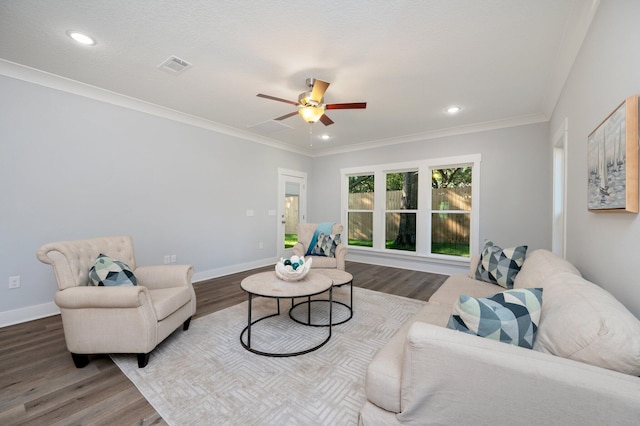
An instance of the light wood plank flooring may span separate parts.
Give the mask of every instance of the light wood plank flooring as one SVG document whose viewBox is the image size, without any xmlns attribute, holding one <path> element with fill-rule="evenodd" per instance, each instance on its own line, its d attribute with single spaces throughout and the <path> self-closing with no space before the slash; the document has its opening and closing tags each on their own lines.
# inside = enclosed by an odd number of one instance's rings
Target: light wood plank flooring
<svg viewBox="0 0 640 426">
<path fill-rule="evenodd" d="M 106 355 L 90 356 L 91 363 L 83 369 L 76 369 L 65 346 L 60 315 L 50 317 L 0 329 L 0 425 L 115 425 L 165 425 L 164 421 Z M 442 275 L 348 262 L 346 270 L 354 275 L 354 285 L 365 288 L 426 301 L 447 277 Z M 247 300 L 246 295 L 240 288 L 239 283 L 244 277 L 257 272 L 272 270 L 271 266 L 201 282 L 194 284 L 197 300 L 195 319 Z M 153 363 L 153 352 L 149 362 Z"/>
</svg>

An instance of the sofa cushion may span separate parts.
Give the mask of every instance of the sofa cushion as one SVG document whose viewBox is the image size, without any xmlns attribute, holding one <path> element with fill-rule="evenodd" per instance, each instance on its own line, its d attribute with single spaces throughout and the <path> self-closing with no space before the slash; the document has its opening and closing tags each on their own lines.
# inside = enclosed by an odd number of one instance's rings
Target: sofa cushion
<svg viewBox="0 0 640 426">
<path fill-rule="evenodd" d="M 575 266 L 550 251 L 542 249 L 539 249 L 527 254 L 525 261 L 515 279 L 514 284 L 514 288 L 544 288 L 548 277 L 554 274 L 562 272 L 567 272 L 581 277 L 580 273 Z"/>
<path fill-rule="evenodd" d="M 508 289 L 513 288 L 514 280 L 524 262 L 527 246 L 521 246 L 505 249 L 495 245 L 492 241 L 486 240 L 481 255 L 476 271 L 475 278 L 483 281 L 497 284 Z"/>
<path fill-rule="evenodd" d="M 545 299 L 538 333 L 533 349 L 635 376 L 640 375 L 640 321 L 609 293 L 600 287 L 571 272 L 561 272 L 548 277 L 544 287 Z"/>
<path fill-rule="evenodd" d="M 341 242 L 341 234 L 337 234 L 325 235 L 323 232 L 318 235 L 316 246 L 311 250 L 311 255 L 318 256 L 335 257 L 335 252 L 337 247 Z"/>
<path fill-rule="evenodd" d="M 461 294 L 466 294 L 473 297 L 487 297 L 495 294 L 500 289 L 494 284 L 481 281 L 469 277 L 465 274 L 453 274 L 447 279 L 429 299 L 429 303 L 434 303 L 447 306 L 450 310 Z"/>
<path fill-rule="evenodd" d="M 542 301 L 542 289 L 536 288 L 534 289 L 515 289 L 502 292 L 487 298 L 474 298 L 464 294 L 460 296 L 458 301 L 453 307 L 453 312 L 446 327 L 453 329 L 530 349 L 532 349 L 540 318 Z"/>
<path fill-rule="evenodd" d="M 137 282 L 136 278 L 131 268 L 123 262 L 115 260 L 108 256 L 103 254 L 99 254 L 89 272 L 90 284 L 97 286 L 136 286 Z"/>
</svg>

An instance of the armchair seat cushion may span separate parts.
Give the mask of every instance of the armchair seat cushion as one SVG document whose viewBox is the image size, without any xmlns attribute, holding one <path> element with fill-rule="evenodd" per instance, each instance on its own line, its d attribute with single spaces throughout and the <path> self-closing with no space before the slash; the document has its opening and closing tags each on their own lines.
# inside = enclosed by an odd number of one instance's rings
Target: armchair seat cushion
<svg viewBox="0 0 640 426">
<path fill-rule="evenodd" d="M 173 288 L 168 288 L 149 290 L 153 305 L 158 321 L 161 321 L 176 311 L 181 307 L 191 301 L 191 293 L 189 287 L 175 287 Z"/>
<path fill-rule="evenodd" d="M 314 268 L 336 268 L 337 266 L 337 261 L 335 257 L 316 256 L 312 256 L 313 262 L 312 264 Z"/>
</svg>

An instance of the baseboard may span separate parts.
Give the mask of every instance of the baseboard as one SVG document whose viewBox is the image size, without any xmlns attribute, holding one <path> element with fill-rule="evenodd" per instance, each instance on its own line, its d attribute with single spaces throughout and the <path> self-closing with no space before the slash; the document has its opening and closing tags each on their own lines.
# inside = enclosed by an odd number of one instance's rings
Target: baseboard
<svg viewBox="0 0 640 426">
<path fill-rule="evenodd" d="M 59 314 L 60 310 L 54 302 L 49 302 L 43 304 L 35 305 L 8 311 L 0 312 L 0 328 L 34 320 Z"/>
<path fill-rule="evenodd" d="M 273 258 L 261 259 L 255 261 L 218 268 L 194 273 L 192 280 L 194 283 L 224 276 L 236 273 L 245 272 L 245 271 L 271 265 L 275 265 L 280 259 L 275 257 Z"/>
<path fill-rule="evenodd" d="M 406 269 L 449 275 L 456 273 L 466 273 L 469 267 L 468 263 L 457 265 L 430 261 L 423 259 L 412 259 L 394 258 L 371 253 L 348 252 L 347 260 L 357 262 L 397 268 Z M 46 303 L 3 312 L 0 312 L 0 328 L 50 316 L 61 313 L 53 301 Z M 194 283 L 262 267 L 276 264 L 279 259 L 275 257 L 203 271 L 194 273 L 192 280 Z"/>
</svg>

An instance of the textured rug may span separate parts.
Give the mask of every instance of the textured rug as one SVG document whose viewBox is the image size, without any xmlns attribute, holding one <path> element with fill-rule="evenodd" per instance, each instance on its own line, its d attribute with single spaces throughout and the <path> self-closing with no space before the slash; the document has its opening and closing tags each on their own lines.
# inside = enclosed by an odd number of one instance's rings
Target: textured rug
<svg viewBox="0 0 640 426">
<path fill-rule="evenodd" d="M 365 400 L 364 389 L 365 369 L 374 355 L 412 315 L 420 309 L 424 302 L 354 287 L 354 317 L 342 325 L 334 326 L 331 339 L 318 350 L 296 357 L 271 358 L 254 354 L 241 347 L 239 336 L 247 322 L 247 301 L 193 321 L 188 332 L 177 331 L 155 349 L 146 368 L 138 369 L 135 355 L 112 355 L 113 360 L 169 425 L 352 425 L 356 423 L 358 412 Z M 252 328 L 252 347 L 265 351 L 294 351 L 313 346 L 327 338 L 328 328 L 300 326 L 288 316 L 290 301 L 281 301 L 281 315 L 260 322 Z M 276 312 L 276 300 L 257 297 L 253 303 L 253 319 Z M 321 322 L 328 314 L 328 303 L 312 303 L 312 322 Z M 334 309 L 334 323 L 347 316 L 347 309 L 338 304 Z M 333 299 L 348 302 L 348 288 L 337 288 Z M 294 308 L 294 316 L 306 317 L 306 305 Z"/>
</svg>

